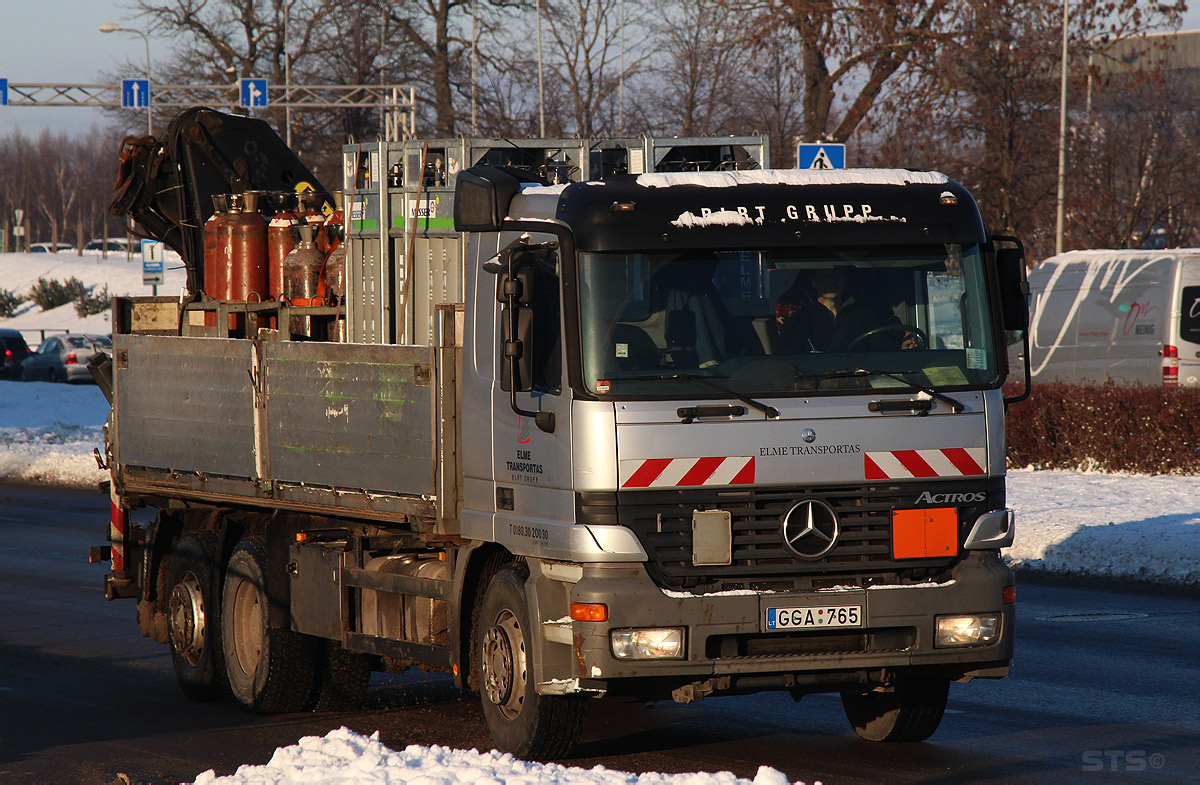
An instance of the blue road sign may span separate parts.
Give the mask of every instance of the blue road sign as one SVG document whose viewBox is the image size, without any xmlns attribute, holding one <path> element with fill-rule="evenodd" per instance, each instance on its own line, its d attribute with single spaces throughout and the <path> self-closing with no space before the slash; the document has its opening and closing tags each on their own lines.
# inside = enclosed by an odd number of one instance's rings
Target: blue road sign
<svg viewBox="0 0 1200 785">
<path fill-rule="evenodd" d="M 8 80 L 5 78 L 0 78 L 0 106 L 4 106 L 8 105 Z"/>
<path fill-rule="evenodd" d="M 260 78 L 242 78 L 240 84 L 241 106 L 249 108 L 254 107 L 264 107 L 268 106 L 267 93 L 267 80 Z"/>
<path fill-rule="evenodd" d="M 164 281 L 164 250 L 163 243 L 159 241 L 142 240 L 143 268 L 143 279 L 144 285 L 162 285 Z"/>
<path fill-rule="evenodd" d="M 798 144 L 797 169 L 845 169 L 845 148 L 844 144 L 823 143 L 821 144 Z"/>
<path fill-rule="evenodd" d="M 149 79 L 124 79 L 122 83 L 122 108 L 144 108 L 149 106 Z"/>
</svg>

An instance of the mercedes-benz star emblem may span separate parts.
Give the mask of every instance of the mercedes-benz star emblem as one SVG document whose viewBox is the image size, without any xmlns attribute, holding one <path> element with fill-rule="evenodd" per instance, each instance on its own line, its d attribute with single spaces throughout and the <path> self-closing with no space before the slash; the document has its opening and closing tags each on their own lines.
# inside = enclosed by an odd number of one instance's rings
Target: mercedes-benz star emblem
<svg viewBox="0 0 1200 785">
<path fill-rule="evenodd" d="M 798 556 L 805 559 L 818 559 L 829 553 L 836 545 L 839 534 L 839 525 L 837 515 L 831 506 L 815 498 L 798 502 L 785 513 L 782 519 L 782 535 L 785 545 Z"/>
<path fill-rule="evenodd" d="M 802 440 L 806 443 L 811 443 L 816 439 L 816 434 L 814 430 L 809 427 L 802 432 L 801 436 Z"/>
</svg>

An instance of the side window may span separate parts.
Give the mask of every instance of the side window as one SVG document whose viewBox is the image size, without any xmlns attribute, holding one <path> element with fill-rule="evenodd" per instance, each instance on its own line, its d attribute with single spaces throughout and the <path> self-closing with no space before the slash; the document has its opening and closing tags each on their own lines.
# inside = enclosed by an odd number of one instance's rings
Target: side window
<svg viewBox="0 0 1200 785">
<path fill-rule="evenodd" d="M 532 383 L 535 390 L 558 394 L 561 390 L 562 364 L 560 301 L 560 281 L 558 267 L 558 254 L 552 251 L 530 255 L 537 257 L 531 262 L 537 267 L 536 283 L 531 304 L 534 311 L 532 370 Z"/>
</svg>

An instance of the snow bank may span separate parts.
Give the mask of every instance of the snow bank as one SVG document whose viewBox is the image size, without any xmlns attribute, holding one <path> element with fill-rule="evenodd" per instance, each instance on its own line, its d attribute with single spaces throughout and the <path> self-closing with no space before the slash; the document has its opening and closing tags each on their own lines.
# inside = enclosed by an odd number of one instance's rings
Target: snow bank
<svg viewBox="0 0 1200 785">
<path fill-rule="evenodd" d="M 1008 472 L 1008 505 L 1016 510 L 1016 540 L 1004 553 L 1012 566 L 1030 571 L 1093 578 L 1112 578 L 1172 585 L 1200 586 L 1200 476 L 1148 476 L 1052 471 L 1017 470 Z"/>
<path fill-rule="evenodd" d="M 0 478 L 13 480 L 80 487 L 91 486 L 108 476 L 98 468 L 92 449 L 104 449 L 103 428 L 109 409 L 107 401 L 96 385 L 78 385 L 0 381 Z"/>
<path fill-rule="evenodd" d="M 20 296 L 27 295 L 31 286 L 41 277 L 63 281 L 75 277 L 95 292 L 107 285 L 110 294 L 117 296 L 135 295 L 140 296 L 151 295 L 152 289 L 142 283 L 142 264 L 140 254 L 127 261 L 125 253 L 109 253 L 105 259 L 98 253 L 87 252 L 80 256 L 73 253 L 36 254 L 16 253 L 0 253 L 0 288 L 15 292 Z M 40 331 L 107 334 L 111 332 L 110 314 L 106 312 L 81 319 L 76 315 L 73 302 L 45 312 L 31 301 L 27 300 L 19 306 L 15 315 L 6 319 L 0 318 L 0 327 L 30 331 Z M 181 263 L 165 263 L 164 284 L 158 288 L 160 295 L 177 294 L 185 285 L 186 275 Z M 41 338 L 38 332 L 25 332 L 26 340 L 34 347 Z"/>
<path fill-rule="evenodd" d="M 598 785 L 788 785 L 786 775 L 763 765 L 752 780 L 734 777 L 730 772 L 673 774 L 650 773 L 636 774 L 609 770 L 599 765 L 590 769 L 527 762 L 499 752 L 462 751 L 439 746 L 427 747 L 411 745 L 401 752 L 393 751 L 378 741 L 378 732 L 367 738 L 343 727 L 322 737 L 304 737 L 296 745 L 277 749 L 269 763 L 263 766 L 243 765 L 232 776 L 218 777 L 211 770 L 198 776 L 194 785 L 281 785 L 285 783 L 323 783 L 346 785 L 351 783 L 431 785 Z"/>
</svg>

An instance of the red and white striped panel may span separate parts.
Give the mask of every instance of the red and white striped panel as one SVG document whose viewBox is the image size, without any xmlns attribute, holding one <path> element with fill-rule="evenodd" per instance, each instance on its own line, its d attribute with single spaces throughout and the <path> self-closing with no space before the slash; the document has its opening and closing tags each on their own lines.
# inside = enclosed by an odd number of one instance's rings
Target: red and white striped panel
<svg viewBox="0 0 1200 785">
<path fill-rule="evenodd" d="M 866 480 L 970 476 L 981 476 L 986 474 L 986 447 L 910 450 L 866 452 L 864 456 L 864 470 Z"/>
<path fill-rule="evenodd" d="M 704 457 L 700 458 L 669 458 L 626 460 L 620 462 L 621 488 L 651 488 L 697 486 L 712 486 L 753 484 L 755 474 L 755 457 Z"/>
</svg>

